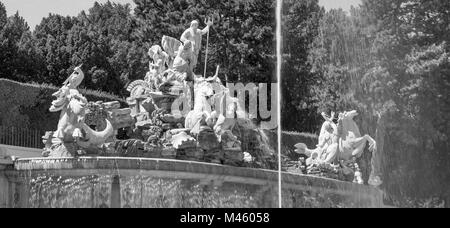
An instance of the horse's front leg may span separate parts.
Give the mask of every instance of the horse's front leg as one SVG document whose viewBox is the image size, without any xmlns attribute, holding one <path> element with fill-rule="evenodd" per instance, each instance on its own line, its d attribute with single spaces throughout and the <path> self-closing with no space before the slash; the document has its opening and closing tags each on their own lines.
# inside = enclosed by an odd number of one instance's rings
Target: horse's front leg
<svg viewBox="0 0 450 228">
<path fill-rule="evenodd" d="M 377 150 L 377 146 L 376 142 L 371 136 L 367 135 L 365 135 L 364 138 L 366 138 L 366 139 L 369 143 L 369 149 L 371 152 L 375 152 Z"/>
<path fill-rule="evenodd" d="M 370 144 L 371 146 L 369 149 L 372 151 L 373 147 L 372 147 L 374 141 L 372 142 L 370 140 L 370 136 L 366 135 L 366 136 L 360 138 L 354 139 L 354 140 L 351 145 L 353 149 L 352 154 L 353 157 L 357 157 L 359 158 L 362 154 L 366 145 L 367 142 L 371 142 Z"/>
</svg>

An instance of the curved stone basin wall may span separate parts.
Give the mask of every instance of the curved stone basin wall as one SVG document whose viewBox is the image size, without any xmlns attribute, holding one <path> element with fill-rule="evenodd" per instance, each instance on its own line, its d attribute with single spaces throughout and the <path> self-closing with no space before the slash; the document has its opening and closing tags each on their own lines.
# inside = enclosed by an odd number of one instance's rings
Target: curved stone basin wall
<svg viewBox="0 0 450 228">
<path fill-rule="evenodd" d="M 3 186 L 1 192 L 8 195 L 7 201 L 0 205 L 11 207 L 47 207 L 58 208 L 75 207 L 168 208 L 265 208 L 278 207 L 278 173 L 274 171 L 233 167 L 188 161 L 154 159 L 100 158 L 25 159 L 19 160 L 4 171 L 0 171 L 0 179 L 7 180 L 7 186 Z M 285 207 L 382 207 L 382 196 L 381 192 L 368 186 L 363 186 L 334 180 L 294 174 L 283 173 L 283 202 Z"/>
</svg>

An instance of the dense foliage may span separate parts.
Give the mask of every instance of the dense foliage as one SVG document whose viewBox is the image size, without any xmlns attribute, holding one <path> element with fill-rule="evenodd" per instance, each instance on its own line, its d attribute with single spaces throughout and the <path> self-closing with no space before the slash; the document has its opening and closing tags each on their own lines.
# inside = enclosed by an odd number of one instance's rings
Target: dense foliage
<svg viewBox="0 0 450 228">
<path fill-rule="evenodd" d="M 275 2 L 271 1 L 247 0 L 218 1 L 196 0 L 176 0 L 167 2 L 143 0 L 135 0 L 136 6 L 135 13 L 141 26 L 139 35 L 149 42 L 159 44 L 163 35 L 167 35 L 179 39 L 184 30 L 189 27 L 191 20 L 199 20 L 200 27 L 204 27 L 206 17 L 210 17 L 215 21 L 210 33 L 208 64 L 208 74 L 213 74 L 216 65 L 221 65 L 221 78 L 230 82 L 275 82 L 273 71 L 275 62 L 275 38 L 274 34 L 275 28 Z M 206 37 L 204 37 L 202 51 L 197 69 L 198 74 L 202 74 L 204 67 Z"/>
<path fill-rule="evenodd" d="M 347 13 L 341 10 L 324 11 L 315 0 L 284 0 L 283 19 L 282 130 L 318 133 L 321 122 L 320 111 L 358 110 L 360 115 L 356 120 L 363 134 L 370 134 L 376 138 L 381 156 L 385 183 L 382 187 L 397 206 L 435 206 L 443 200 L 448 208 L 450 203 L 449 140 L 450 126 L 449 115 L 450 33 L 450 2 L 446 0 L 363 0 L 361 5 Z M 130 81 L 143 78 L 148 68 L 147 50 L 151 45 L 160 44 L 163 34 L 178 38 L 195 18 L 203 28 L 205 16 L 211 16 L 216 20 L 210 34 L 208 65 L 208 75 L 212 74 L 217 64 L 221 66 L 221 78 L 230 82 L 275 82 L 274 66 L 275 38 L 274 1 L 246 0 L 175 0 L 171 1 L 135 0 L 134 13 L 130 6 L 111 3 L 99 4 L 73 18 L 50 14 L 32 32 L 22 17 L 17 13 L 8 17 L 4 6 L 0 1 L 0 77 L 23 82 L 51 83 L 58 86 L 66 79 L 74 67 L 82 63 L 86 78 L 82 86 L 91 89 L 107 91 L 122 97 L 128 96 L 125 88 Z M 205 36 L 196 73 L 201 75 L 204 65 Z M 16 120 L 3 122 L 14 123 L 33 122 L 18 114 Z M 291 147 L 297 137 L 283 140 L 284 147 Z M 19 95 L 25 107 L 29 107 L 32 102 Z M 31 90 L 29 96 L 41 96 Z M 4 107 L 9 112 L 18 112 Z"/>
<path fill-rule="evenodd" d="M 449 180 L 450 174 L 448 169 L 450 160 L 448 139 L 450 122 L 448 111 L 450 103 L 448 92 L 450 88 L 449 75 L 450 66 L 449 25 L 449 13 L 450 5 L 448 1 L 407 0 L 403 1 L 365 0 L 360 8 L 353 8 L 348 16 L 343 10 L 333 10 L 325 14 L 321 20 L 320 33 L 316 38 L 309 55 L 312 71 L 319 79 L 313 86 L 313 100 L 319 111 L 357 109 L 361 114 L 357 121 L 361 127 L 362 132 L 375 136 L 378 143 L 378 150 L 381 155 L 385 183 L 384 188 L 397 206 L 423 206 L 427 203 L 413 200 L 435 197 L 438 203 L 444 201 L 447 207 L 450 202 Z"/>
<path fill-rule="evenodd" d="M 273 67 L 275 63 L 274 50 L 274 4 L 270 1 L 243 1 L 239 0 L 229 1 L 179 0 L 168 2 L 141 0 L 135 0 L 136 7 L 133 14 L 130 6 L 108 2 L 103 4 L 96 3 L 87 12 L 83 11 L 76 17 L 65 17 L 50 13 L 32 32 L 23 18 L 18 13 L 7 18 L 3 4 L 0 5 L 0 23 L 6 26 L 0 26 L 0 69 L 0 77 L 25 82 L 51 83 L 59 86 L 77 65 L 82 64 L 86 77 L 81 87 L 103 90 L 124 97 L 128 95 L 125 89 L 129 82 L 144 77 L 148 68 L 148 60 L 147 51 L 150 46 L 161 43 L 162 36 L 167 35 L 179 39 L 184 30 L 189 27 L 191 20 L 200 20 L 200 27 L 204 27 L 206 16 L 213 18 L 215 23 L 210 33 L 208 65 L 208 73 L 212 75 L 217 65 L 221 65 L 221 78 L 230 82 L 274 82 Z M 205 36 L 196 74 L 203 74 L 206 37 Z"/>
<path fill-rule="evenodd" d="M 308 132 L 317 132 L 321 120 L 317 114 L 317 109 L 312 98 L 311 87 L 317 82 L 317 76 L 311 72 L 311 65 L 308 61 L 308 54 L 314 39 L 319 33 L 319 22 L 325 11 L 318 5 L 318 0 L 306 0 L 302 1 L 292 0 L 285 0 L 283 7 L 283 29 L 283 48 L 282 83 L 282 124 L 284 129 L 289 130 Z"/>
</svg>

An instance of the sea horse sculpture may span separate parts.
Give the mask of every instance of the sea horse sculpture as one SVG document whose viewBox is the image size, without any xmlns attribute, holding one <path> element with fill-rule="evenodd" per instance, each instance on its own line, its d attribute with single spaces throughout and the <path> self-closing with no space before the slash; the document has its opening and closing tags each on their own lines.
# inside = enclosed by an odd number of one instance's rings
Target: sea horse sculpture
<svg viewBox="0 0 450 228">
<path fill-rule="evenodd" d="M 346 162 L 361 157 L 364 151 L 366 144 L 369 143 L 369 150 L 373 153 L 377 153 L 376 141 L 368 135 L 361 136 L 359 129 L 353 118 L 358 115 L 357 111 L 351 111 L 339 114 L 338 124 L 337 125 L 332 122 L 334 118 L 329 118 L 322 114 L 326 120 L 323 125 L 319 139 L 319 144 L 317 149 L 312 150 L 308 149 L 306 145 L 302 143 L 299 143 L 294 146 L 297 148 L 296 152 L 300 154 L 304 154 L 309 157 L 307 161 L 307 165 L 322 164 L 331 164 L 340 161 Z M 382 182 L 379 176 L 376 176 L 373 169 L 369 179 L 369 184 L 375 186 L 379 186 Z M 372 167 L 375 163 L 373 159 L 374 155 L 372 158 Z"/>
<path fill-rule="evenodd" d="M 107 125 L 105 130 L 101 132 L 94 131 L 84 122 L 85 112 L 85 107 L 89 101 L 76 89 L 81 83 L 84 78 L 84 75 L 80 67 L 75 68 L 73 73 L 64 83 L 63 87 L 52 95 L 58 98 L 51 103 L 50 112 L 56 112 L 61 111 L 57 129 L 47 140 L 52 146 L 44 151 L 43 155 L 53 157 L 72 157 L 77 151 L 80 148 L 86 151 L 98 149 L 99 146 L 105 143 L 108 138 L 114 135 L 114 130 L 110 121 L 106 120 Z"/>
<path fill-rule="evenodd" d="M 323 164 L 329 164 L 333 163 L 336 159 L 337 154 L 338 150 L 338 129 L 337 125 L 333 121 L 336 113 L 332 113 L 331 117 L 329 117 L 324 113 L 321 114 L 325 121 L 322 125 L 319 137 L 319 142 L 316 149 L 312 150 L 308 149 L 305 144 L 301 143 L 296 144 L 298 154 L 299 153 L 304 154 L 310 157 L 306 160 L 306 164 L 309 166 Z"/>
</svg>

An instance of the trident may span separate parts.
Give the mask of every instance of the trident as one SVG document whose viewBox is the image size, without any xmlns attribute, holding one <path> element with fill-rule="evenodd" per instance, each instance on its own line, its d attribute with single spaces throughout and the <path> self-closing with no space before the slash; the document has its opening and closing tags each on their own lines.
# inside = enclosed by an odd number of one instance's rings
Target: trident
<svg viewBox="0 0 450 228">
<path fill-rule="evenodd" d="M 206 79 L 207 67 L 208 54 L 209 40 L 210 33 L 210 29 L 209 27 L 207 34 L 207 41 L 206 48 L 205 59 L 204 76 Z M 209 17 L 205 19 L 205 24 L 207 24 L 210 19 L 213 23 L 213 18 L 212 21 L 210 17 Z"/>
</svg>

